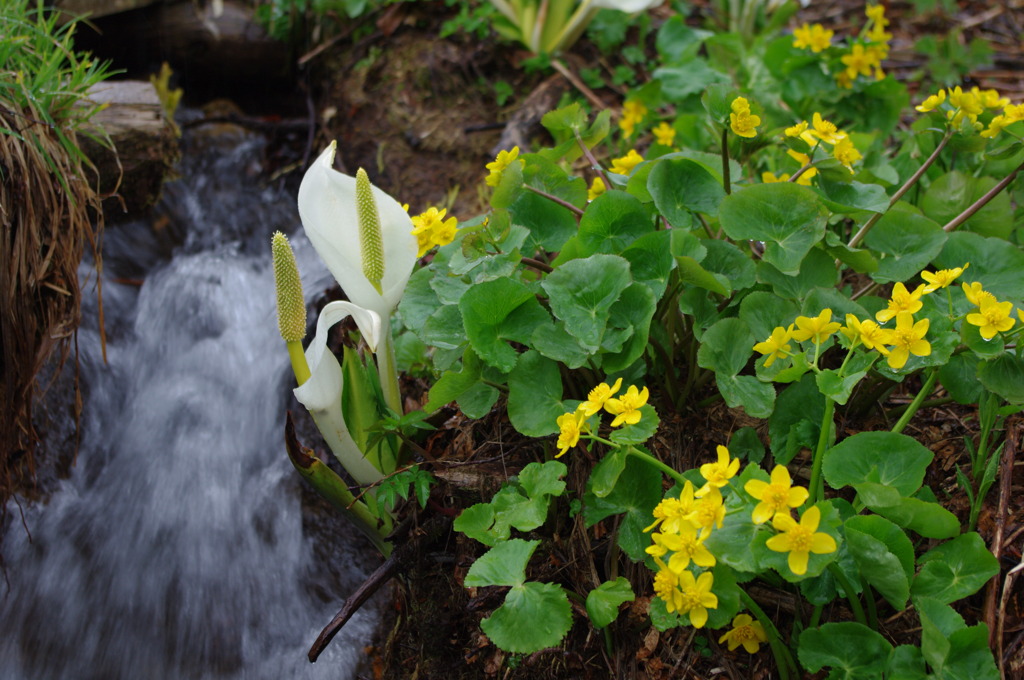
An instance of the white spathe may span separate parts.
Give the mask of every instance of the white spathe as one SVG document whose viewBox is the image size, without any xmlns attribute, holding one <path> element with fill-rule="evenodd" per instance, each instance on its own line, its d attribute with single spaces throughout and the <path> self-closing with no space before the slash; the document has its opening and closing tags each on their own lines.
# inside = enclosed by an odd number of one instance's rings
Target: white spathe
<svg viewBox="0 0 1024 680">
<path fill-rule="evenodd" d="M 293 390 L 297 400 L 307 408 L 329 447 L 344 467 L 360 485 L 373 484 L 383 478 L 383 474 L 360 450 L 350 434 L 344 419 L 342 407 L 343 373 L 337 358 L 327 347 L 328 334 L 331 327 L 351 315 L 354 319 L 365 341 L 374 348 L 381 337 L 381 317 L 375 312 L 345 301 L 335 301 L 326 305 L 319 315 L 315 337 L 304 352 L 310 372 L 310 378 Z"/>
<path fill-rule="evenodd" d="M 618 10 L 627 13 L 635 13 L 655 8 L 663 4 L 664 0 L 592 0 L 590 7 L 596 8 Z"/>
<path fill-rule="evenodd" d="M 375 186 L 372 189 L 380 219 L 384 261 L 384 269 L 381 285 L 382 294 L 378 293 L 363 272 L 355 196 L 356 182 L 354 178 L 334 170 L 333 165 L 337 142 L 332 142 L 308 169 L 299 188 L 298 199 L 299 213 L 306 235 L 344 291 L 348 299 L 360 307 L 376 312 L 383 319 L 389 319 L 399 302 L 417 259 L 417 240 L 412 233 L 413 225 L 408 214 L 396 200 Z"/>
</svg>

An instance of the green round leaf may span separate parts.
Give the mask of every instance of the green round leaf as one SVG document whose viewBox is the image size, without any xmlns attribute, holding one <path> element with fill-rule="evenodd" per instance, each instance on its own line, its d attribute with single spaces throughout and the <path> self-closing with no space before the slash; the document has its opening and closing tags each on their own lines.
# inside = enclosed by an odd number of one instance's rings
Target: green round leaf
<svg viewBox="0 0 1024 680">
<path fill-rule="evenodd" d="M 566 324 L 566 330 L 576 338 L 583 347 L 593 352 L 600 347 L 612 306 L 618 300 L 621 293 L 632 283 L 628 261 L 619 256 L 596 254 L 584 259 L 577 259 L 562 264 L 544 279 L 542 286 L 549 296 L 552 312 Z"/>
<path fill-rule="evenodd" d="M 596 253 L 620 253 L 637 239 L 644 235 L 654 231 L 654 223 L 639 200 L 627 193 L 615 190 L 609 190 L 596 198 L 589 204 L 579 223 L 578 238 L 585 255 Z"/>
<path fill-rule="evenodd" d="M 1009 247 L 1005 240 L 998 238 L 985 238 L 977 234 L 965 232 L 955 232 L 950 234 L 945 246 L 935 262 L 937 267 L 942 268 L 962 267 L 966 263 L 970 263 L 970 267 L 965 271 L 961 281 L 982 281 L 985 290 L 990 292 L 1000 299 L 1024 299 L 1024 278 L 1019 273 L 1024 270 L 1024 250 L 1018 247 Z"/>
<path fill-rule="evenodd" d="M 727 235 L 734 240 L 752 240 L 765 242 L 764 259 L 786 274 L 798 274 L 801 262 L 812 247 L 824 237 L 828 211 L 812 190 L 789 182 L 751 185 L 726 197 L 720 205 L 720 223 Z"/>
<path fill-rule="evenodd" d="M 911 541 L 899 527 L 882 517 L 870 515 L 857 515 L 845 521 L 846 544 L 864 578 L 897 610 L 905 608 L 910 592 L 910 580 L 913 576 L 914 564 L 914 550 Z"/>
<path fill-rule="evenodd" d="M 600 629 L 604 628 L 614 621 L 619 613 L 619 606 L 624 603 L 635 599 L 635 595 L 628 580 L 620 576 L 614 581 L 606 581 L 589 593 L 586 599 L 586 607 L 588 615 L 595 628 Z"/>
<path fill-rule="evenodd" d="M 897 490 L 902 496 L 910 496 L 921 486 L 928 465 L 934 457 L 933 453 L 916 440 L 906 435 L 887 432 L 862 432 L 847 438 L 826 452 L 822 468 L 826 481 L 835 489 L 867 482 L 882 484 Z"/>
<path fill-rule="evenodd" d="M 745 323 L 740 318 L 727 318 L 719 321 L 705 332 L 698 350 L 697 360 L 699 366 L 715 371 L 719 375 L 725 377 L 736 375 L 745 367 L 753 351 L 754 338 Z"/>
<path fill-rule="evenodd" d="M 521 355 L 508 378 L 508 411 L 509 419 L 518 432 L 536 438 L 558 432 L 557 418 L 565 413 L 566 409 L 562 402 L 562 384 L 558 364 L 532 349 Z"/>
<path fill-rule="evenodd" d="M 673 225 L 688 225 L 691 219 L 690 212 L 704 213 L 713 216 L 717 215 L 719 206 L 725 195 L 721 182 L 713 176 L 701 165 L 691 160 L 683 158 L 671 158 L 658 161 L 648 176 L 648 189 L 660 213 Z"/>
<path fill-rule="evenodd" d="M 504 372 L 512 371 L 519 355 L 504 341 L 527 342 L 536 326 L 549 320 L 549 316 L 526 285 L 511 278 L 503 278 L 476 284 L 464 293 L 458 305 L 469 341 L 484 362 Z"/>
<path fill-rule="evenodd" d="M 798 653 L 801 664 L 814 673 L 825 667 L 833 669 L 828 677 L 835 680 L 876 680 L 882 677 L 893 647 L 882 635 L 861 624 L 853 622 L 830 623 L 804 631 L 800 637 Z"/>
<path fill-rule="evenodd" d="M 524 584 L 526 564 L 541 541 L 537 540 L 529 541 L 519 539 L 509 539 L 498 544 L 476 560 L 467 573 L 464 582 L 467 587 L 488 586 L 518 586 Z"/>
<path fill-rule="evenodd" d="M 500 648 L 509 652 L 527 654 L 560 644 L 572 623 L 571 606 L 563 588 L 556 584 L 528 582 L 510 589 L 504 603 L 488 618 L 481 621 L 482 631 Z"/>
<path fill-rule="evenodd" d="M 865 243 L 878 257 L 878 269 L 870 274 L 874 280 L 880 282 L 907 281 L 928 265 L 941 251 L 948 237 L 939 224 L 928 218 L 902 210 L 893 210 L 883 216 L 865 238 Z"/>
<path fill-rule="evenodd" d="M 921 568 L 912 586 L 913 597 L 928 596 L 947 604 L 976 593 L 993 576 L 999 573 L 999 563 L 988 549 L 979 534 L 972 532 L 957 537 L 929 551 L 920 557 Z"/>
<path fill-rule="evenodd" d="M 994 359 L 982 362 L 978 369 L 978 379 L 986 388 L 1002 397 L 1011 404 L 1024 404 L 1024 360 L 1012 354 L 1004 354 Z"/>
<path fill-rule="evenodd" d="M 958 171 L 952 171 L 933 181 L 921 201 L 921 208 L 926 215 L 940 224 L 945 224 L 958 216 L 997 184 L 997 179 L 990 177 L 971 177 Z M 964 224 L 961 228 L 978 233 L 983 236 L 1007 239 L 1013 231 L 1013 211 L 1009 195 L 1005 191 L 998 194 L 968 220 Z"/>
</svg>

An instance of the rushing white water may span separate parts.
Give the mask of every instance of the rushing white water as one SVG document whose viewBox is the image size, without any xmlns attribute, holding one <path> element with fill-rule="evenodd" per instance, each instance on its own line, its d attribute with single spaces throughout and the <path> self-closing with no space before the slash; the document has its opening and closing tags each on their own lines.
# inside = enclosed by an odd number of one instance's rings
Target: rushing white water
<svg viewBox="0 0 1024 680">
<path fill-rule="evenodd" d="M 346 596 L 374 565 L 354 532 L 338 529 L 349 546 L 332 550 L 328 564 L 314 555 L 311 538 L 304 534 L 297 478 L 282 448 L 288 358 L 276 328 L 273 276 L 269 263 L 269 233 L 277 227 L 288 231 L 297 223 L 293 196 L 282 189 L 263 188 L 250 176 L 261 155 L 263 140 L 235 134 L 219 152 L 184 160 L 181 180 L 164 198 L 181 243 L 169 261 L 145 249 L 149 223 L 120 227 L 108 233 L 109 269 L 146 275 L 141 288 L 108 279 L 103 286 L 108 335 L 108 364 L 100 356 L 92 285 L 85 288 L 84 323 L 79 335 L 85 395 L 82 440 L 76 467 L 47 504 L 26 509 L 27 534 L 15 520 L 2 544 L 10 590 L 0 579 L 0 678 L 6 680 L 82 679 L 127 680 L 194 678 L 266 679 L 354 677 L 364 646 L 371 641 L 376 615 L 372 604 L 349 622 L 315 666 L 306 661 L 306 650 Z M 301 236 L 295 244 L 303 276 L 324 271 Z"/>
</svg>

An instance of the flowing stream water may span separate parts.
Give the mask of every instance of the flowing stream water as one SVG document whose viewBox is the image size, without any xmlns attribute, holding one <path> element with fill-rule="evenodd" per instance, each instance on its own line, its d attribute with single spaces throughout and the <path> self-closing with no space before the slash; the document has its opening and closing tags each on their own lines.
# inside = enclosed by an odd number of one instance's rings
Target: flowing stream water
<svg viewBox="0 0 1024 680">
<path fill-rule="evenodd" d="M 90 679 L 99 680 L 353 678 L 379 617 L 373 603 L 355 616 L 314 666 L 305 659 L 307 648 L 341 603 L 374 565 L 362 538 L 326 519 L 340 548 L 315 550 L 300 508 L 299 482 L 283 450 L 283 421 L 290 376 L 285 348 L 277 330 L 268 237 L 275 228 L 291 233 L 298 223 L 294 194 L 264 180 L 261 165 L 266 140 L 236 131 L 186 145 L 180 180 L 166 187 L 159 218 L 110 228 L 105 235 L 106 272 L 103 289 L 108 362 L 104 364 L 98 340 L 94 268 L 83 263 L 83 324 L 79 333 L 84 399 L 81 445 L 75 467 L 46 504 L 25 507 L 25 532 L 16 506 L 2 548 L 9 588 L 0 579 L 0 676 L 3 680 Z M 293 238 L 307 291 L 322 290 L 330 280 L 304 237 Z"/>
</svg>

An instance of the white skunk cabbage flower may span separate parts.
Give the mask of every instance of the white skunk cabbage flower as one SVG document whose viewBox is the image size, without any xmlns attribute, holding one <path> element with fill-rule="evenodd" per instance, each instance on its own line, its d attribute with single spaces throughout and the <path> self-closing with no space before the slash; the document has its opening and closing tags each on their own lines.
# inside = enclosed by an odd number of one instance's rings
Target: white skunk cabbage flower
<svg viewBox="0 0 1024 680">
<path fill-rule="evenodd" d="M 298 209 L 306 235 L 353 304 L 376 313 L 384 321 L 385 329 L 400 300 L 417 259 L 417 239 L 412 233 L 413 225 L 408 214 L 396 200 L 370 183 L 364 171 L 360 170 L 356 179 L 332 169 L 337 142 L 332 142 L 307 171 L 301 183 L 298 195 Z"/>
<path fill-rule="evenodd" d="M 344 419 L 342 407 L 343 373 L 337 358 L 327 347 L 328 334 L 331 327 L 351 315 L 354 319 L 367 343 L 375 347 L 379 340 L 382 325 L 380 316 L 375 312 L 345 301 L 335 301 L 326 305 L 319 315 L 315 337 L 304 352 L 311 376 L 293 391 L 298 401 L 306 407 L 329 447 L 345 468 L 359 485 L 369 485 L 381 480 L 383 475 L 379 467 L 362 453 L 351 436 Z"/>
</svg>

